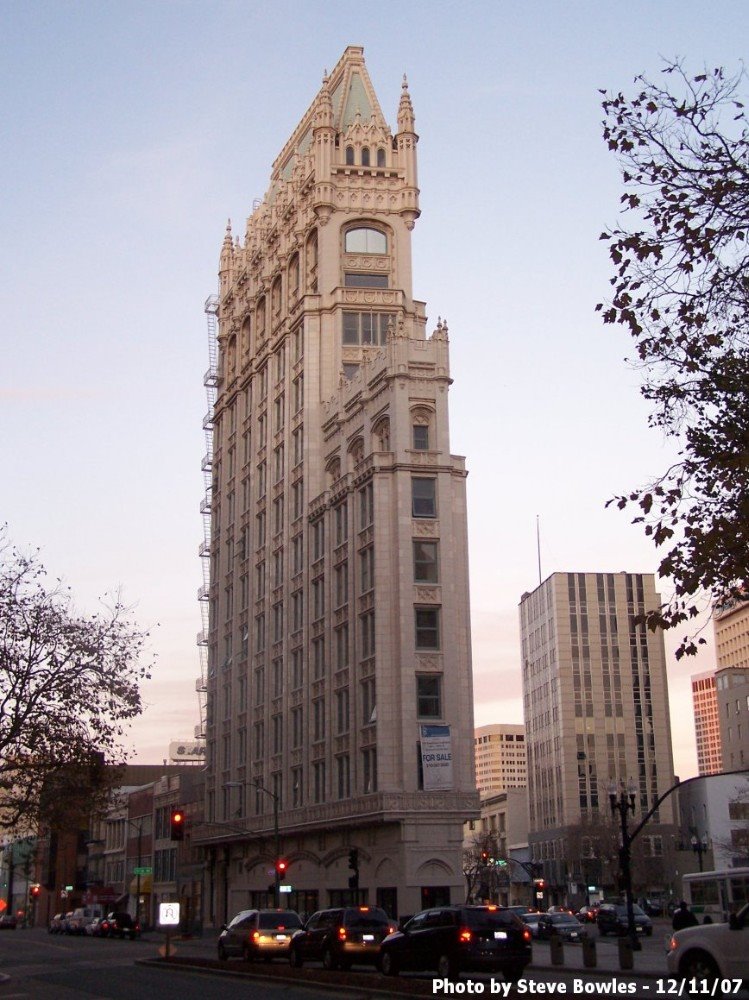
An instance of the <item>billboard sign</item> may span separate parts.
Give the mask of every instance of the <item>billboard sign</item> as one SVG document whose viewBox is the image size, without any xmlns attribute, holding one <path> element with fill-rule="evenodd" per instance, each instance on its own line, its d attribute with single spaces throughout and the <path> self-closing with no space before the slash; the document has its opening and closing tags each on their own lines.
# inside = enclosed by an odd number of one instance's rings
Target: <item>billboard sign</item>
<svg viewBox="0 0 749 1000">
<path fill-rule="evenodd" d="M 169 747 L 169 757 L 171 761 L 176 763 L 187 762 L 204 762 L 206 757 L 206 744 L 204 740 L 199 740 L 194 739 L 178 740 L 170 742 Z"/>
</svg>

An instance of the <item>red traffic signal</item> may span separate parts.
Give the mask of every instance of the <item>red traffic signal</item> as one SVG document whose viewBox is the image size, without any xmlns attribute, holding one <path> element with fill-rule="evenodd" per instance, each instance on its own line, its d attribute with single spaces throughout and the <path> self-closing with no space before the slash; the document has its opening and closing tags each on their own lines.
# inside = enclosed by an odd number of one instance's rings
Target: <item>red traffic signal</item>
<svg viewBox="0 0 749 1000">
<path fill-rule="evenodd" d="M 37 898 L 40 894 L 40 885 L 32 885 L 29 890 L 31 898 Z"/>
<path fill-rule="evenodd" d="M 282 859 L 278 859 L 276 863 L 276 871 L 279 876 L 282 876 L 286 874 L 288 867 L 288 862 Z"/>
<path fill-rule="evenodd" d="M 170 838 L 174 841 L 180 841 L 184 840 L 185 821 L 185 814 L 183 810 L 177 806 L 171 809 L 170 820 Z"/>
</svg>

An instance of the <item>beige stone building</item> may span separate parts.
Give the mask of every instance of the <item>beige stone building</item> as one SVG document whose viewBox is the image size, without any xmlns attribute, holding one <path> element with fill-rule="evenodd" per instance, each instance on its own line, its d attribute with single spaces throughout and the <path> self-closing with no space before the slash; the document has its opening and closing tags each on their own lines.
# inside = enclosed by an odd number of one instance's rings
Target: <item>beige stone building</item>
<svg viewBox="0 0 749 1000">
<path fill-rule="evenodd" d="M 474 743 L 477 787 L 482 797 L 493 793 L 512 788 L 525 788 L 527 781 L 527 766 L 525 736 L 525 725 L 500 723 L 477 727 L 474 734 Z"/>
<path fill-rule="evenodd" d="M 692 676 L 691 680 L 694 716 L 698 769 L 700 775 L 719 773 L 722 769 L 722 762 L 720 724 L 716 694 L 716 680 L 714 671 L 707 671 Z"/>
<path fill-rule="evenodd" d="M 427 323 L 424 304 L 412 297 L 411 236 L 420 209 L 412 100 L 404 78 L 394 134 L 382 114 L 359 47 L 348 47 L 273 165 L 269 190 L 237 236 L 228 230 L 221 250 L 219 299 L 208 307 L 218 318 L 216 390 L 206 504 L 210 515 L 208 614 L 205 733 L 207 740 L 207 822 L 199 837 L 208 850 L 216 920 L 249 905 L 267 904 L 277 852 L 288 862 L 289 905 L 304 911 L 353 899 L 381 904 L 394 914 L 462 896 L 461 850 L 463 822 L 477 812 L 474 772 L 464 459 L 450 454 L 448 411 L 450 377 L 447 323 Z M 351 849 L 358 851 L 359 887 L 349 888 Z"/>
<path fill-rule="evenodd" d="M 674 782 L 665 656 L 663 636 L 633 623 L 634 616 L 660 604 L 652 575 L 621 573 L 555 573 L 520 601 L 525 725 L 527 736 L 529 811 L 529 844 L 556 896 L 575 896 L 575 889 L 591 881 L 615 885 L 617 839 L 608 796 L 609 785 L 634 782 L 637 808 L 631 821 L 636 822 Z M 673 797 L 667 799 L 639 840 L 635 854 L 657 859 L 665 856 L 675 834 Z"/>
</svg>

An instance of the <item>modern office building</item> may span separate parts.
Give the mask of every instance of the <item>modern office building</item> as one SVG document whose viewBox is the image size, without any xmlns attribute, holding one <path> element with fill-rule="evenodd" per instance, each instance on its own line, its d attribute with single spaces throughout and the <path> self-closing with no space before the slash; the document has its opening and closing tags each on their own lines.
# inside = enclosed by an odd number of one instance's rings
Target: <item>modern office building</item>
<svg viewBox="0 0 749 1000">
<path fill-rule="evenodd" d="M 524 705 L 528 761 L 529 841 L 535 861 L 543 862 L 545 878 L 558 894 L 573 897 L 582 882 L 590 880 L 593 868 L 584 861 L 597 859 L 597 879 L 615 886 L 617 833 L 610 807 L 609 788 L 633 790 L 636 808 L 631 821 L 636 822 L 674 782 L 664 644 L 662 635 L 635 624 L 636 615 L 660 604 L 652 575 L 621 573 L 555 573 L 520 601 Z M 663 856 L 675 833 L 673 800 L 667 798 L 637 844 L 637 852 L 655 859 Z"/>
<path fill-rule="evenodd" d="M 720 740 L 722 767 L 724 771 L 740 769 L 749 766 L 749 602 L 732 599 L 714 608 L 713 620 L 716 650 L 717 668 L 715 672 L 716 709 L 720 731 Z"/>
<path fill-rule="evenodd" d="M 412 291 L 411 234 L 420 209 L 413 107 L 404 77 L 394 134 L 382 114 L 359 47 L 348 47 L 273 164 L 269 190 L 235 237 L 228 228 L 220 255 L 218 297 L 208 302 L 209 324 L 217 321 L 217 351 L 205 381 L 216 400 L 207 420 L 213 433 L 204 465 L 210 483 L 202 509 L 209 520 L 207 607 L 207 674 L 197 684 L 206 691 L 207 821 L 197 836 L 206 848 L 216 920 L 247 906 L 271 903 L 274 865 L 281 855 L 288 864 L 284 900 L 301 911 L 353 900 L 376 902 L 397 914 L 462 896 L 461 852 L 463 821 L 477 814 L 474 768 L 464 460 L 450 453 L 448 414 L 450 376 L 447 323 L 430 323 Z"/>
<path fill-rule="evenodd" d="M 716 692 L 715 671 L 707 671 L 692 676 L 691 680 L 694 716 L 698 769 L 699 775 L 718 773 L 722 770 L 722 757 L 720 728 Z"/>
<path fill-rule="evenodd" d="M 527 783 L 527 768 L 525 734 L 525 726 L 521 724 L 505 724 L 499 723 L 476 728 L 474 735 L 476 778 L 477 787 L 482 797 L 511 788 L 524 788 Z"/>
</svg>

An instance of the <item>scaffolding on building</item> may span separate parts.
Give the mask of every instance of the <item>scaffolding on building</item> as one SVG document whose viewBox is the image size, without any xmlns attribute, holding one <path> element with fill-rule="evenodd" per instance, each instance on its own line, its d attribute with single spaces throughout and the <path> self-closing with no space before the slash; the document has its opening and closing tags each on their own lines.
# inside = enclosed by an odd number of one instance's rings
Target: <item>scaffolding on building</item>
<svg viewBox="0 0 749 1000">
<path fill-rule="evenodd" d="M 203 582 L 197 593 L 201 614 L 201 629 L 197 636 L 200 665 L 200 675 L 195 683 L 198 695 L 200 724 L 195 728 L 195 737 L 205 738 L 206 726 L 208 666 L 209 626 L 210 561 L 212 522 L 212 482 L 214 410 L 217 397 L 218 377 L 218 349 L 217 328 L 218 296 L 210 295 L 205 302 L 204 309 L 207 321 L 209 366 L 203 378 L 208 408 L 203 420 L 206 450 L 201 463 L 204 482 L 204 495 L 199 507 L 203 523 L 203 539 L 199 545 Z"/>
</svg>

